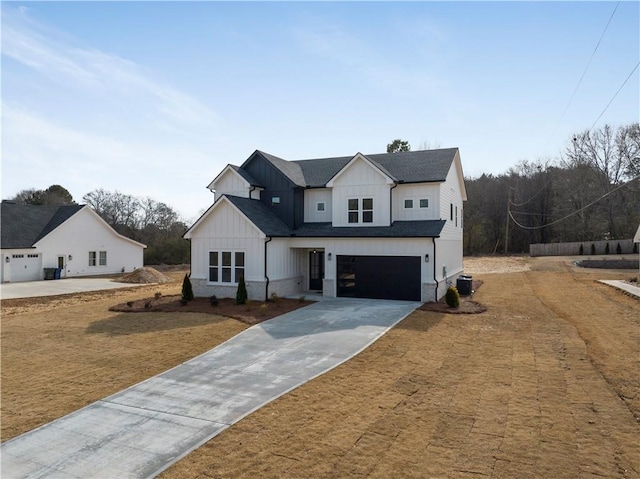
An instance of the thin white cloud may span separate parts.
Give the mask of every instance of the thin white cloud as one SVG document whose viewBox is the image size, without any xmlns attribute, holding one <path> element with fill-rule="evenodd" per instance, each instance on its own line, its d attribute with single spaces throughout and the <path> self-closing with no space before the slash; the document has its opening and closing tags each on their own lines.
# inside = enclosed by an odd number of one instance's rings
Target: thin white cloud
<svg viewBox="0 0 640 479">
<path fill-rule="evenodd" d="M 45 26 L 31 19 L 26 11 L 3 8 L 2 54 L 34 70 L 44 77 L 68 88 L 71 85 L 91 92 L 117 94 L 114 100 L 135 98 L 138 103 L 145 101 L 148 107 L 176 123 L 175 127 L 214 129 L 219 123 L 219 118 L 212 110 L 191 96 L 154 79 L 154 75 L 135 63 L 117 56 L 77 45 L 75 41 L 62 33 L 53 31 Z"/>
<path fill-rule="evenodd" d="M 395 94 L 406 96 L 434 97 L 442 93 L 443 82 L 435 72 L 426 68 L 418 57 L 403 62 L 395 58 L 383 55 L 374 45 L 370 44 L 339 25 L 335 24 L 327 24 L 323 25 L 316 23 L 312 25 L 308 24 L 295 28 L 292 33 L 301 46 L 312 54 L 342 66 L 352 71 L 354 75 L 374 86 Z"/>
</svg>

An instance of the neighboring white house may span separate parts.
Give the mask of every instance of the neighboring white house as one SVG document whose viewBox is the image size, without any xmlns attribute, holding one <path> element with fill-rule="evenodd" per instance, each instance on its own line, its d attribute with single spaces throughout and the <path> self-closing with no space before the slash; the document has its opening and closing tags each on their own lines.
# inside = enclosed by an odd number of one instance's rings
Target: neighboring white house
<svg viewBox="0 0 640 479">
<path fill-rule="evenodd" d="M 132 271 L 143 266 L 143 250 L 146 246 L 119 234 L 88 206 L 80 205 L 52 206 L 24 205 L 3 201 L 0 207 L 1 225 L 1 282 L 18 282 L 40 280 L 44 279 L 44 268 L 57 268 L 62 278 L 67 277 L 110 274 Z"/>
<path fill-rule="evenodd" d="M 207 187 L 215 193 L 215 202 L 184 235 L 191 241 L 191 280 L 196 296 L 234 297 L 239 279 L 243 275 L 251 299 L 267 300 L 273 294 L 280 296 L 302 294 L 306 291 L 321 291 L 326 296 L 381 298 L 426 301 L 439 299 L 445 294 L 447 283 L 452 283 L 463 271 L 463 204 L 466 193 L 458 148 L 393 153 L 294 161 L 287 161 L 260 151 L 254 152 L 240 167 L 228 165 Z"/>
</svg>

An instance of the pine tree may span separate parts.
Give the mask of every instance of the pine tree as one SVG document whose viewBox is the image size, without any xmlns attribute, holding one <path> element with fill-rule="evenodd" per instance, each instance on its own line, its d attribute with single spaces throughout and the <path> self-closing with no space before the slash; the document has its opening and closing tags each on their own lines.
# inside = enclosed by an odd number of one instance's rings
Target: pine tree
<svg viewBox="0 0 640 479">
<path fill-rule="evenodd" d="M 239 281 L 237 290 L 236 299 L 236 304 L 240 305 L 242 304 L 246 304 L 248 300 L 248 296 L 246 286 L 246 284 L 243 276 L 242 276 Z"/>
<path fill-rule="evenodd" d="M 194 295 L 191 283 L 188 274 L 185 274 L 182 287 L 182 302 L 186 302 L 190 301 L 194 299 Z"/>
</svg>

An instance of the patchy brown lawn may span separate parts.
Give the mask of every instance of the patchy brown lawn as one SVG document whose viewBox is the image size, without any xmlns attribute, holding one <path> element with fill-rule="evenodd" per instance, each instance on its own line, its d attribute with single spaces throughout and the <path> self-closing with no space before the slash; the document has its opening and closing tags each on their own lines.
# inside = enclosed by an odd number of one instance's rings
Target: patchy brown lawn
<svg viewBox="0 0 640 479">
<path fill-rule="evenodd" d="M 484 258 L 476 271 L 467 262 L 467 272 L 484 282 L 472 299 L 489 308 L 482 314 L 454 315 L 418 310 L 355 358 L 256 411 L 171 467 L 162 478 L 233 477 L 359 477 L 620 478 L 640 478 L 640 449 L 638 445 L 640 409 L 640 302 L 594 280 L 622 278 L 618 274 L 578 269 L 560 260 L 516 259 Z M 239 321 L 203 313 L 116 313 L 107 309 L 116 304 L 161 295 L 179 294 L 180 282 L 88 296 L 92 299 L 55 300 L 27 305 L 14 305 L 2 314 L 2 436 L 5 440 L 188 359 L 218 344 L 247 326 Z"/>
</svg>

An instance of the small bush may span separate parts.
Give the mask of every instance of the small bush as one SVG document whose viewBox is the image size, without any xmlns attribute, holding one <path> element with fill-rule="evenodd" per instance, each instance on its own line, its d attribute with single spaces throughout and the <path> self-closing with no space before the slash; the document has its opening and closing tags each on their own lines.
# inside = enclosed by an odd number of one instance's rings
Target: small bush
<svg viewBox="0 0 640 479">
<path fill-rule="evenodd" d="M 610 247 L 609 243 L 606 243 L 605 249 L 605 253 L 606 255 L 610 254 Z"/>
<path fill-rule="evenodd" d="M 183 304 L 194 299 L 194 295 L 191 283 L 188 274 L 185 274 L 182 287 L 182 298 Z"/>
<path fill-rule="evenodd" d="M 210 298 L 210 302 L 211 306 L 217 306 L 219 303 L 219 301 L 216 295 L 212 295 Z"/>
<path fill-rule="evenodd" d="M 579 255 L 583 255 L 584 253 L 584 248 L 582 244 L 581 243 L 579 250 Z"/>
<path fill-rule="evenodd" d="M 278 302 L 280 298 L 279 297 L 275 292 L 273 292 L 270 298 L 271 302 L 276 303 Z"/>
<path fill-rule="evenodd" d="M 236 297 L 236 304 L 240 305 L 245 304 L 247 304 L 248 298 L 248 296 L 245 282 L 244 277 L 241 277 L 239 282 L 238 285 Z"/>
<path fill-rule="evenodd" d="M 620 255 L 621 253 L 622 255 L 622 249 L 620 244 L 618 241 L 616 249 L 616 254 Z"/>
<path fill-rule="evenodd" d="M 595 255 L 596 254 L 596 250 L 595 245 L 593 242 L 591 245 L 591 255 Z"/>
<path fill-rule="evenodd" d="M 453 308 L 459 308 L 460 298 L 459 293 L 456 287 L 452 286 L 449 286 L 446 293 L 445 298 L 447 305 Z"/>
<path fill-rule="evenodd" d="M 302 295 L 298 298 L 298 302 L 300 303 L 304 303 L 306 298 L 304 297 L 306 296 Z"/>
<path fill-rule="evenodd" d="M 259 312 L 261 313 L 259 314 L 263 316 L 267 314 L 268 306 L 266 303 L 262 303 L 264 304 L 261 304 Z"/>
</svg>

